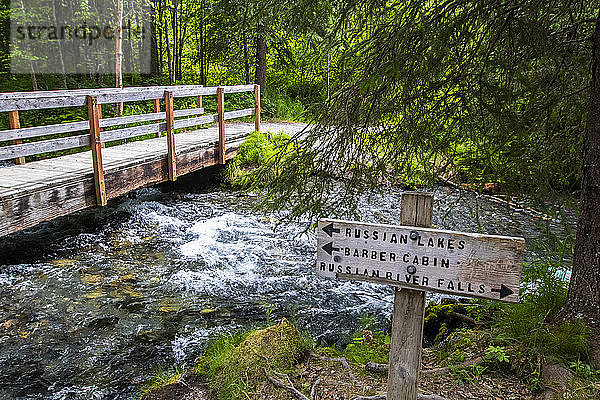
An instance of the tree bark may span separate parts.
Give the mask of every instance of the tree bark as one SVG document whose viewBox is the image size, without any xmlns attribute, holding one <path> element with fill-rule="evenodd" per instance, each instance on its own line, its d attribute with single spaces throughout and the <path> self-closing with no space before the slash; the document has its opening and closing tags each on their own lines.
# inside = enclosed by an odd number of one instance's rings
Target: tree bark
<svg viewBox="0 0 600 400">
<path fill-rule="evenodd" d="M 256 60 L 255 83 L 260 85 L 261 94 L 265 95 L 266 85 L 267 54 L 266 33 L 266 29 L 263 23 L 259 23 L 257 31 L 256 40 Z"/>
<path fill-rule="evenodd" d="M 244 61 L 245 83 L 248 84 L 250 83 L 250 65 L 248 57 L 248 46 L 245 29 L 242 34 L 243 39 L 243 45 Z"/>
<path fill-rule="evenodd" d="M 167 61 L 169 81 L 169 84 L 173 84 L 174 77 L 173 72 L 172 56 L 171 54 L 170 43 L 169 32 L 167 18 L 164 18 L 164 26 L 165 48 L 167 55 Z"/>
<path fill-rule="evenodd" d="M 150 72 L 149 70 L 151 76 L 160 76 L 159 57 L 159 52 L 157 31 L 157 27 L 156 12 L 155 3 L 151 3 L 151 5 L 149 8 L 151 14 L 150 27 L 150 36 L 151 40 L 150 45 Z M 142 56 L 140 53 L 140 59 Z"/>
<path fill-rule="evenodd" d="M 600 13 L 598 14 L 593 41 L 592 62 L 592 79 L 588 112 L 584 137 L 584 143 L 581 196 L 571 280 L 566 303 L 563 309 L 563 318 L 584 318 L 591 328 L 590 341 L 590 361 L 596 369 L 600 368 Z"/>
<path fill-rule="evenodd" d="M 179 52 L 178 54 L 179 45 L 178 38 L 179 40 L 178 23 L 178 7 L 179 0 L 173 0 L 171 11 L 172 36 L 173 40 L 172 45 L 172 74 L 171 83 L 178 79 L 178 64 Z"/>
<path fill-rule="evenodd" d="M 62 41 L 58 41 L 59 51 L 59 60 L 61 68 L 61 76 L 62 84 L 64 89 L 68 89 L 68 87 L 66 77 L 66 72 L 63 54 L 63 48 Z M 56 9 L 56 2 L 52 1 L 52 13 L 54 25 L 58 27 L 59 26 Z"/>
<path fill-rule="evenodd" d="M 122 88 L 123 86 L 122 76 L 123 42 L 123 0 L 117 0 L 117 13 L 116 18 L 117 22 L 116 35 L 116 47 L 115 72 L 116 80 L 115 84 L 116 88 Z M 123 102 L 118 102 L 116 109 L 116 117 L 123 115 Z"/>
</svg>

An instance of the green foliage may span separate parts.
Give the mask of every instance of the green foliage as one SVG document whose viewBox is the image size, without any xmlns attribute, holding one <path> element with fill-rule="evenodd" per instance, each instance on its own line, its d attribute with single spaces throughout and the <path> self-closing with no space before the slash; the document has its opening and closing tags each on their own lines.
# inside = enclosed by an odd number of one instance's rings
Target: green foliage
<svg viewBox="0 0 600 400">
<path fill-rule="evenodd" d="M 579 360 L 568 363 L 569 369 L 575 373 L 578 376 L 584 379 L 591 380 L 600 380 L 600 370 L 596 370 L 590 366 L 590 365 Z"/>
<path fill-rule="evenodd" d="M 387 363 L 389 358 L 390 335 L 383 331 L 374 332 L 365 329 L 361 332 L 354 334 L 352 338 L 352 343 L 348 344 L 344 351 L 344 355 L 349 361 L 360 364 L 365 364 L 368 362 Z"/>
<path fill-rule="evenodd" d="M 297 155 L 276 164 L 283 171 L 266 185 L 265 208 L 292 209 L 291 217 L 306 214 L 356 216 L 354 207 L 358 197 L 367 188 L 381 190 L 381 181 L 401 185 L 434 184 L 440 176 L 468 182 L 500 182 L 505 191 L 528 192 L 540 199 L 558 190 L 569 193 L 578 189 L 581 173 L 581 155 L 590 80 L 591 40 L 598 8 L 589 3 L 553 2 L 538 0 L 495 2 L 472 0 L 461 2 L 424 2 L 416 0 L 390 2 L 371 1 L 346 3 L 339 15 L 345 41 L 335 59 L 336 80 L 332 94 L 317 114 L 315 127 L 302 141 Z M 345 184 L 334 191 L 330 182 L 342 176 Z"/>
<path fill-rule="evenodd" d="M 263 113 L 266 117 L 278 120 L 301 122 L 306 122 L 307 112 L 303 103 L 299 99 L 286 96 L 272 90 L 268 94 L 261 102 L 261 108 Z"/>
<path fill-rule="evenodd" d="M 496 363 L 508 363 L 509 359 L 506 353 L 505 347 L 501 346 L 489 346 L 486 350 L 486 358 L 485 356 L 486 361 Z"/>
<path fill-rule="evenodd" d="M 568 288 L 565 276 L 568 266 L 563 261 L 564 255 L 541 257 L 533 262 L 527 263 L 523 278 L 524 288 L 520 291 L 521 302 L 517 304 L 509 304 L 502 306 L 497 324 L 494 329 L 495 335 L 494 341 L 496 345 L 501 346 L 512 361 L 512 369 L 524 379 L 532 388 L 541 387 L 538 359 L 549 359 L 566 365 L 586 358 L 588 349 L 588 337 L 589 331 L 583 321 L 563 321 L 558 318 L 558 314 L 565 302 Z M 494 354 L 499 361 L 499 352 L 495 346 L 490 346 L 488 354 Z"/>
<path fill-rule="evenodd" d="M 229 183 L 236 187 L 247 188 L 253 185 L 260 185 L 260 182 L 255 181 L 256 176 L 251 173 L 253 169 L 262 165 L 267 165 L 278 150 L 284 148 L 288 145 L 290 138 L 286 133 L 282 132 L 273 135 L 271 132 L 263 133 L 253 132 L 248 137 L 245 142 L 241 144 L 235 157 L 227 166 L 226 175 Z M 271 174 L 277 173 L 272 169 Z"/>
<path fill-rule="evenodd" d="M 486 366 L 479 364 L 473 364 L 466 367 L 449 366 L 450 373 L 453 378 L 454 382 L 462 386 L 472 384 L 476 384 L 480 378 L 483 373 L 487 370 Z"/>
<path fill-rule="evenodd" d="M 281 322 L 265 329 L 239 335 L 223 335 L 212 342 L 193 371 L 207 377 L 210 383 L 210 390 L 216 400 L 235 400 L 251 397 L 258 388 L 259 384 L 264 383 L 266 379 L 265 375 L 271 371 L 288 372 L 293 369 L 295 364 L 306 352 L 310 346 L 296 328 L 283 318 Z"/>
<path fill-rule="evenodd" d="M 178 382 L 181 378 L 184 372 L 182 368 L 176 365 L 173 369 L 165 369 L 165 366 L 159 365 L 155 371 L 148 380 L 146 384 L 142 386 L 140 390 L 141 392 L 140 398 L 146 394 L 161 387 L 169 385 Z"/>
<path fill-rule="evenodd" d="M 478 300 L 465 304 L 444 304 L 428 306 L 426 315 L 432 322 L 452 310 L 467 314 L 478 320 L 492 322 L 481 326 L 491 325 L 491 329 L 460 330 L 452 332 L 439 346 L 436 351 L 440 363 L 450 366 L 456 366 L 477 355 L 483 355 L 480 365 L 488 369 L 477 367 L 451 367 L 451 373 L 456 381 L 464 384 L 477 382 L 479 375 L 490 372 L 497 373 L 512 373 L 516 375 L 533 390 L 541 390 L 544 384 L 541 375 L 540 365 L 547 360 L 567 366 L 583 379 L 592 380 L 600 376 L 586 363 L 588 348 L 588 329 L 582 321 L 562 321 L 558 316 L 565 301 L 568 287 L 566 272 L 571 268 L 566 260 L 570 259 L 572 248 L 565 243 L 571 243 L 566 240 L 553 246 L 552 252 L 540 252 L 537 258 L 527 263 L 523 276 L 520 296 L 521 302 L 516 304 L 501 304 L 497 302 Z"/>
<path fill-rule="evenodd" d="M 566 301 L 568 286 L 567 282 L 564 278 L 565 268 L 562 264 L 549 259 L 542 259 L 526 265 L 523 282 L 529 288 L 522 291 L 522 303 L 504 306 L 498 326 L 499 332 L 498 342 L 512 344 L 517 343 L 524 347 L 524 351 L 529 352 L 531 356 L 541 355 L 551 357 L 563 362 L 577 360 L 585 356 L 587 349 L 587 338 L 588 330 L 583 322 L 556 322 L 557 315 Z"/>
</svg>

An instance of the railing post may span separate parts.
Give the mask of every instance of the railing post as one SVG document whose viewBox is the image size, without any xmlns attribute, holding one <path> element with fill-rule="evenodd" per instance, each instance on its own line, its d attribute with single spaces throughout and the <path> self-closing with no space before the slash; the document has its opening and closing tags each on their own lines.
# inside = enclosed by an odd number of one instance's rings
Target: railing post
<svg viewBox="0 0 600 400">
<path fill-rule="evenodd" d="M 107 198 L 106 194 L 102 158 L 102 146 L 99 123 L 100 115 L 100 110 L 96 96 L 87 96 L 87 100 L 91 150 L 94 172 L 94 179 L 97 205 L 104 206 L 107 204 Z"/>
<path fill-rule="evenodd" d="M 160 99 L 153 99 L 153 109 L 154 113 L 159 113 L 160 111 Z M 161 137 L 161 133 L 160 131 L 156 133 L 156 137 Z"/>
<path fill-rule="evenodd" d="M 9 120 L 10 128 L 13 129 L 18 129 L 20 128 L 20 124 L 18 111 L 14 110 L 15 111 L 10 111 L 8 112 L 9 116 Z M 20 165 L 25 164 L 25 158 L 23 157 L 19 157 L 14 160 L 16 165 Z M 13 140 L 12 144 L 21 144 L 23 140 Z"/>
<path fill-rule="evenodd" d="M 259 133 L 260 133 L 260 122 L 261 122 L 260 118 L 261 108 L 260 89 L 260 85 L 256 84 L 254 86 L 255 109 L 255 131 Z"/>
<path fill-rule="evenodd" d="M 197 108 L 202 108 L 203 106 L 203 97 L 204 96 L 200 95 L 196 97 L 196 104 Z"/>
<path fill-rule="evenodd" d="M 102 111 L 102 105 L 97 103 L 98 115 L 99 120 L 101 120 L 103 118 Z M 106 147 L 106 144 L 103 142 L 101 142 L 101 147 L 104 148 Z M 103 131 L 103 129 L 101 128 L 99 128 L 100 135 Z"/>
<path fill-rule="evenodd" d="M 170 181 L 175 181 L 177 178 L 176 155 L 175 150 L 175 136 L 174 121 L 173 98 L 173 93 L 170 91 L 165 91 L 165 95 L 166 125 L 167 142 L 168 150 L 168 172 Z"/>
<path fill-rule="evenodd" d="M 224 107 L 224 87 L 217 87 L 218 109 L 218 132 L 219 136 L 218 153 L 218 164 L 225 164 L 225 130 Z"/>
</svg>

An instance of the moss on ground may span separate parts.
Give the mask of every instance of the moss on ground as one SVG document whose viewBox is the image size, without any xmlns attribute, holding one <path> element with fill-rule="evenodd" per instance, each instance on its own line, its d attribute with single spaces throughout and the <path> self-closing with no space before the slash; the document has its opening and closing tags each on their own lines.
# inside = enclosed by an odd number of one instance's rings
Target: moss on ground
<svg viewBox="0 0 600 400">
<path fill-rule="evenodd" d="M 220 400 L 251 399 L 259 392 L 261 387 L 268 383 L 267 376 L 274 372 L 287 373 L 293 373 L 296 365 L 310 347 L 294 325 L 284 318 L 276 325 L 239 336 L 222 337 L 212 345 L 195 369 L 196 372 L 206 377 L 209 382 L 210 393 L 215 398 Z"/>
</svg>

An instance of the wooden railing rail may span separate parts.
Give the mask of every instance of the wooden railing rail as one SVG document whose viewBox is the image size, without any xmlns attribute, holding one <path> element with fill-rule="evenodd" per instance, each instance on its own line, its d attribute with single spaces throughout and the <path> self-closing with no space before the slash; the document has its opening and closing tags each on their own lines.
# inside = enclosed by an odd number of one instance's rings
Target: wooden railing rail
<svg viewBox="0 0 600 400">
<path fill-rule="evenodd" d="M 207 87 L 195 86 L 163 86 L 132 88 L 114 88 L 92 89 L 40 92 L 26 92 L 4 93 L 0 94 L 0 112 L 53 108 L 85 106 L 87 95 L 96 96 L 98 104 L 104 104 L 162 99 L 166 90 L 172 91 L 174 98 L 213 95 L 217 95 L 217 87 Z M 224 94 L 250 92 L 254 90 L 254 85 L 224 86 Z"/>
<path fill-rule="evenodd" d="M 102 148 L 104 143 L 151 134 L 160 137 L 162 132 L 167 132 L 169 179 L 176 180 L 177 176 L 175 136 L 175 130 L 218 122 L 218 146 L 217 163 L 225 164 L 225 121 L 246 116 L 255 115 L 255 130 L 260 132 L 260 87 L 256 85 L 245 85 L 214 87 L 193 86 L 156 86 L 152 87 L 89 89 L 60 91 L 36 92 L 0 93 L 0 112 L 9 112 L 10 129 L 0 132 L 0 143 L 10 141 L 9 145 L 0 146 L 0 161 L 13 159 L 18 163 L 25 163 L 24 157 L 89 146 L 91 147 L 98 206 L 106 204 L 106 192 L 104 186 L 102 158 Z M 88 120 L 32 127 L 20 127 L 18 111 L 24 110 L 56 108 L 86 106 L 88 113 Z M 107 118 L 102 118 L 101 104 L 144 101 L 152 100 L 153 112 L 149 113 Z M 224 94 L 254 92 L 255 107 L 239 110 L 225 111 Z M 196 97 L 196 108 L 174 110 L 173 98 Z M 217 114 L 204 115 L 203 96 L 217 95 Z M 62 135 L 86 130 L 90 133 L 48 139 L 47 136 Z M 161 111 L 160 102 L 164 98 L 166 110 Z M 43 138 L 42 140 L 21 142 L 25 139 Z M 126 126 L 140 123 L 147 123 L 142 125 Z M 118 129 L 104 130 L 111 127 Z"/>
</svg>

